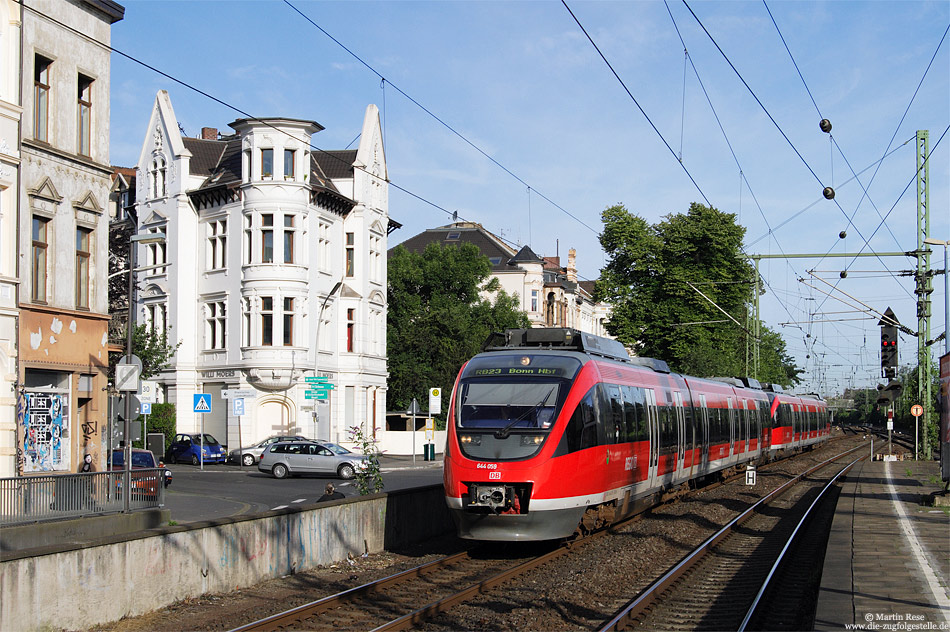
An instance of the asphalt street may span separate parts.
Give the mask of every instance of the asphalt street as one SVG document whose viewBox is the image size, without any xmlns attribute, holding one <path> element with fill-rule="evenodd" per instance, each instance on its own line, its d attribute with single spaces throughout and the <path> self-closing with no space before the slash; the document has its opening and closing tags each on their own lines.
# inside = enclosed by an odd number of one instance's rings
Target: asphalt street
<svg viewBox="0 0 950 632">
<path fill-rule="evenodd" d="M 313 503 L 324 493 L 326 483 L 330 482 L 347 497 L 359 495 L 354 482 L 327 475 L 310 475 L 278 479 L 253 467 L 242 467 L 235 465 L 205 464 L 203 468 L 182 464 L 168 465 L 174 476 L 173 484 L 166 491 L 165 507 L 171 511 L 170 519 L 179 524 L 212 520 L 225 517 L 244 516 L 295 505 Z M 383 456 L 380 460 L 385 492 L 442 483 L 442 455 L 436 455 L 436 461 L 424 461 L 422 456 L 417 456 L 414 463 L 411 456 Z"/>
</svg>

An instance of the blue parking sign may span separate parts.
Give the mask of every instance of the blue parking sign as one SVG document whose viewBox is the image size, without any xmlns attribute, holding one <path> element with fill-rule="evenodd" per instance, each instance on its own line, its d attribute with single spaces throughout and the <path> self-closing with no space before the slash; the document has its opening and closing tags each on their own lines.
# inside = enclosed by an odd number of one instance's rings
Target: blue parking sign
<svg viewBox="0 0 950 632">
<path fill-rule="evenodd" d="M 147 415 L 151 414 L 151 406 L 152 404 L 148 402 L 143 402 L 139 405 L 141 406 L 140 410 L 140 414 Z"/>
<path fill-rule="evenodd" d="M 235 398 L 231 400 L 232 402 L 232 411 L 234 416 L 242 416 L 246 414 L 245 409 L 245 398 Z"/>
</svg>

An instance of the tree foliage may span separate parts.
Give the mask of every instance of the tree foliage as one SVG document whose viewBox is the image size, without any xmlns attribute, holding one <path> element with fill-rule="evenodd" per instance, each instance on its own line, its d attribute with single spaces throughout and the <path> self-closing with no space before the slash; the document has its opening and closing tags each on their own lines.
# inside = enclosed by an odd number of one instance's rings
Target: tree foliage
<svg viewBox="0 0 950 632">
<path fill-rule="evenodd" d="M 161 372 L 167 365 L 172 356 L 181 345 L 181 341 L 174 344 L 169 343 L 169 327 L 157 332 L 146 324 L 134 326 L 132 340 L 132 353 L 142 361 L 142 368 L 141 379 L 147 379 Z M 110 353 L 110 380 L 113 376 L 115 365 L 126 353 Z"/>
<path fill-rule="evenodd" d="M 390 410 L 407 410 L 412 399 L 425 397 L 429 388 L 438 387 L 449 393 L 462 364 L 478 352 L 490 333 L 508 328 L 530 326 L 526 316 L 519 308 L 518 299 L 502 291 L 498 280 L 491 277 L 491 264 L 475 245 L 464 243 L 460 247 L 431 244 L 421 253 L 412 253 L 402 246 L 395 247 L 388 261 L 388 297 L 387 342 L 390 378 L 387 399 Z M 485 298 L 482 291 L 492 294 L 493 299 Z"/>
<path fill-rule="evenodd" d="M 604 230 L 599 240 L 609 258 L 597 286 L 598 299 L 612 303 L 613 311 L 606 328 L 615 337 L 642 355 L 664 359 L 676 371 L 699 376 L 743 376 L 751 373 L 751 337 L 745 329 L 754 293 L 754 270 L 742 254 L 741 245 L 745 230 L 736 223 L 736 216 L 694 202 L 685 214 L 671 214 L 654 226 L 619 205 L 608 208 L 602 214 Z M 787 354 L 784 342 L 778 334 L 762 327 L 759 379 L 788 386 L 797 383 L 800 371 Z M 726 314 L 742 325 L 737 325 Z"/>
</svg>

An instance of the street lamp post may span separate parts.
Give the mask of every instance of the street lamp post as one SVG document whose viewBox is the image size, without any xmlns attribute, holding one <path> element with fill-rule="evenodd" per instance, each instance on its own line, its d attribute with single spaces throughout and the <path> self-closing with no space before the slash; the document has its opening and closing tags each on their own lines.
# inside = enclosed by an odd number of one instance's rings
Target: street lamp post
<svg viewBox="0 0 950 632">
<path fill-rule="evenodd" d="M 134 280 L 136 257 L 136 244 L 140 243 L 145 244 L 161 242 L 165 240 L 166 236 L 162 231 L 152 233 L 133 233 L 130 237 L 130 245 L 128 273 L 128 302 L 126 352 L 126 363 L 131 365 L 133 355 L 132 351 L 134 319 Z M 126 514 L 130 511 L 131 481 L 131 421 L 132 395 L 127 392 L 125 400 L 123 430 L 124 444 L 123 450 L 124 458 L 123 481 L 123 510 Z"/>
<path fill-rule="evenodd" d="M 342 279 L 333 286 L 324 299 L 318 314 L 316 325 L 314 352 L 315 353 L 314 366 L 314 376 L 319 377 L 318 369 L 320 348 L 319 343 L 320 331 L 322 324 L 322 315 L 330 299 L 340 288 L 343 282 Z M 317 429 L 318 411 L 317 413 L 318 400 L 314 398 L 313 403 L 314 409 L 312 414 L 314 419 L 314 439 L 318 439 L 317 434 Z M 327 440 L 332 439 L 329 435 L 329 426 Z"/>
<path fill-rule="evenodd" d="M 942 240 L 928 237 L 923 240 L 923 243 L 934 245 L 943 246 L 944 250 L 944 265 L 945 325 L 944 342 L 945 354 L 950 354 L 950 273 L 948 273 L 948 245 L 950 245 L 950 240 Z"/>
</svg>

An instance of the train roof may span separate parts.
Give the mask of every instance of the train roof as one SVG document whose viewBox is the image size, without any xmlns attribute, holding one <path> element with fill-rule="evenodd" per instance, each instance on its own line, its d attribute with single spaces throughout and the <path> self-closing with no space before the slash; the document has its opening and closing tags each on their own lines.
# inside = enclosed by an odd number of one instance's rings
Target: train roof
<svg viewBox="0 0 950 632">
<path fill-rule="evenodd" d="M 672 373 L 666 361 L 647 357 L 631 356 L 624 345 L 616 340 L 592 334 L 571 328 L 530 328 L 528 329 L 509 329 L 504 332 L 495 332 L 490 335 L 483 346 L 482 351 L 508 351 L 520 349 L 563 351 L 579 352 L 592 356 L 644 367 L 660 373 Z"/>
</svg>

